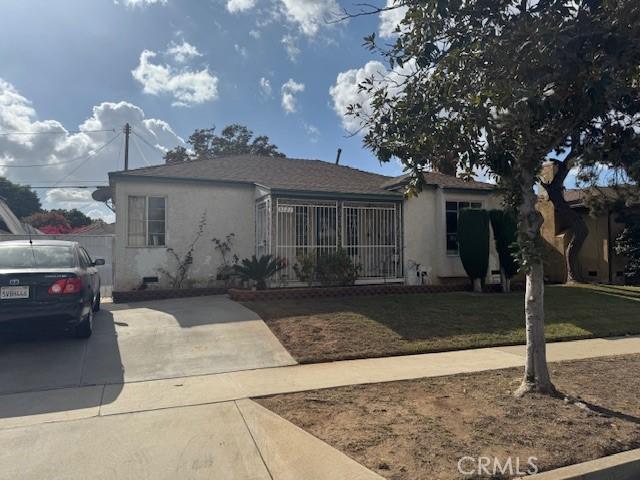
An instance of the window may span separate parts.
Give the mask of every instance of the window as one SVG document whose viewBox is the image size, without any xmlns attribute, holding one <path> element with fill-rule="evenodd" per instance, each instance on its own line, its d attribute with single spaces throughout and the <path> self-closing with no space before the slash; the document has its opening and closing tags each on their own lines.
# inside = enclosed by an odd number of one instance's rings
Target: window
<svg viewBox="0 0 640 480">
<path fill-rule="evenodd" d="M 128 201 L 128 242 L 129 246 L 164 246 L 166 237 L 166 199 L 162 197 L 129 196 Z"/>
<path fill-rule="evenodd" d="M 458 243 L 457 238 L 458 220 L 459 212 L 463 209 L 471 208 L 472 209 L 481 209 L 483 205 L 479 202 L 465 202 L 447 201 L 445 209 L 446 219 L 446 242 L 447 254 L 453 255 L 458 254 Z"/>
<path fill-rule="evenodd" d="M 8 245 L 6 246 L 0 246 L 0 268 L 72 268 L 76 266 L 75 256 L 72 248 L 65 246 L 43 245 Z"/>
</svg>

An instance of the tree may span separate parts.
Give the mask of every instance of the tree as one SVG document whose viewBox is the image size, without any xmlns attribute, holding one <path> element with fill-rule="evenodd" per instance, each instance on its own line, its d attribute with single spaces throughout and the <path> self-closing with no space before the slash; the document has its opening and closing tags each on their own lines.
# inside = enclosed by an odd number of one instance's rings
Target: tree
<svg viewBox="0 0 640 480">
<path fill-rule="evenodd" d="M 264 135 L 254 137 L 254 133 L 244 125 L 233 124 L 225 127 L 218 136 L 215 132 L 215 127 L 208 129 L 196 129 L 193 134 L 189 137 L 188 142 L 194 153 L 189 153 L 185 148 L 180 146 L 167 152 L 164 157 L 166 163 L 176 163 L 191 159 L 204 159 L 245 154 L 275 157 L 286 157 L 283 153 L 279 152 L 278 147 L 269 141 L 269 137 Z"/>
<path fill-rule="evenodd" d="M 363 142 L 384 162 L 396 156 L 417 175 L 422 168 L 444 152 L 455 152 L 462 166 L 487 168 L 504 189 L 506 203 L 517 210 L 520 264 L 526 275 L 525 314 L 527 344 L 524 378 L 516 393 L 520 395 L 530 392 L 555 393 L 546 362 L 544 327 L 544 295 L 541 228 L 542 218 L 535 208 L 537 197 L 534 190 L 543 162 L 554 154 L 560 158 L 572 155 L 573 147 L 578 145 L 583 163 L 607 160 L 621 136 L 636 138 L 633 129 L 640 120 L 640 2 L 632 0 L 405 0 L 387 8 L 366 10 L 363 15 L 404 6 L 408 8 L 394 44 L 389 48 L 377 46 L 375 34 L 364 39 L 369 49 L 383 54 L 400 78 L 401 85 L 367 79 L 360 87 L 371 96 L 370 110 L 352 104 L 348 112 L 361 120 L 368 130 Z M 637 166 L 637 155 L 614 155 L 616 166 L 627 162 Z M 605 147 L 602 156 L 595 150 Z"/>
<path fill-rule="evenodd" d="M 41 212 L 35 213 L 27 217 L 23 218 L 24 222 L 38 229 L 44 233 L 51 234 L 65 234 L 71 232 L 72 228 L 65 216 L 58 212 Z"/>
<path fill-rule="evenodd" d="M 515 258 L 513 248 L 517 241 L 517 220 L 515 215 L 511 211 L 495 209 L 489 212 L 491 224 L 494 235 L 494 240 L 500 263 L 501 279 L 503 292 L 507 293 L 510 292 L 510 280 L 517 272 L 519 268 L 518 264 Z"/>
<path fill-rule="evenodd" d="M 489 216 L 486 210 L 470 209 L 464 209 L 459 213 L 458 226 L 458 233 L 457 231 L 460 258 L 464 268 L 472 282 L 474 292 L 482 293 L 482 281 L 486 276 L 488 268 L 489 252 Z"/>
<path fill-rule="evenodd" d="M 9 207 L 18 218 L 26 217 L 35 213 L 41 211 L 41 203 L 36 193 L 31 190 L 29 186 L 18 185 L 10 181 L 4 177 L 0 177 L 0 198 L 4 199 Z"/>
<path fill-rule="evenodd" d="M 75 208 L 70 210 L 62 209 L 52 209 L 51 212 L 56 213 L 63 215 L 69 224 L 71 228 L 77 228 L 86 226 L 91 224 L 95 221 L 81 211 Z"/>
<path fill-rule="evenodd" d="M 625 219 L 625 227 L 616 240 L 614 249 L 617 255 L 625 256 L 627 259 L 624 270 L 625 279 L 627 284 L 632 285 L 640 285 L 640 215 L 628 215 Z"/>
</svg>

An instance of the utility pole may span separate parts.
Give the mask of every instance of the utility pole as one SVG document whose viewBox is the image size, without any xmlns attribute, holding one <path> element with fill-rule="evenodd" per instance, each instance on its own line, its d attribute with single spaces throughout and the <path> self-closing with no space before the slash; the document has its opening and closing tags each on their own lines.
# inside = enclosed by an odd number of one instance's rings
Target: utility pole
<svg viewBox="0 0 640 480">
<path fill-rule="evenodd" d="M 129 137 L 131 132 L 131 128 L 129 124 L 130 123 L 126 123 L 124 127 L 125 140 L 124 161 L 124 170 L 126 171 L 128 170 L 129 162 Z"/>
</svg>

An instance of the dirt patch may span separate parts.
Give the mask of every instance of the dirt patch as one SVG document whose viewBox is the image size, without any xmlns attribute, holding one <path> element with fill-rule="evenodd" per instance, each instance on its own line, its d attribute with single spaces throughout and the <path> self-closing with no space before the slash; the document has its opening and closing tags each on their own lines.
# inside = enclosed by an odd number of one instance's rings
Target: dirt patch
<svg viewBox="0 0 640 480">
<path fill-rule="evenodd" d="M 584 409 L 559 399 L 536 395 L 517 400 L 512 395 L 520 380 L 521 369 L 517 368 L 469 374 L 329 389 L 260 398 L 258 402 L 328 443 L 382 476 L 394 480 L 445 480 L 474 477 L 461 475 L 457 467 L 459 459 L 465 456 L 498 458 L 502 466 L 509 457 L 521 459 L 521 470 L 526 470 L 528 457 L 537 457 L 535 462 L 541 471 L 586 461 L 640 447 L 640 355 L 622 356 L 554 363 L 551 370 L 555 384 L 564 393 L 575 396 L 606 411 L 607 415 Z M 474 467 L 470 462 L 462 464 L 468 469 Z M 512 478 L 506 475 L 492 478 Z"/>
</svg>

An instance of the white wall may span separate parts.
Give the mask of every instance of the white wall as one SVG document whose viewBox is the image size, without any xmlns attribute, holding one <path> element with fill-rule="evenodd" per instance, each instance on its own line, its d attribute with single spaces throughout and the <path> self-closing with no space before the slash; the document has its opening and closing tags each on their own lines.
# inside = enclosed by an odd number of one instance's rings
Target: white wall
<svg viewBox="0 0 640 480">
<path fill-rule="evenodd" d="M 481 202 L 484 209 L 502 208 L 499 195 L 494 193 L 488 194 L 448 190 L 440 188 L 426 187 L 417 197 L 405 199 L 403 212 L 405 260 L 405 274 L 408 284 L 415 284 L 417 279 L 415 269 L 411 269 L 412 262 L 417 263 L 426 268 L 431 270 L 431 279 L 433 284 L 442 283 L 442 277 L 467 277 L 458 255 L 447 254 L 446 247 L 446 226 L 445 201 L 458 201 Z M 491 270 L 499 270 L 499 261 L 495 249 L 493 237 L 491 232 L 488 280 Z"/>
<path fill-rule="evenodd" d="M 255 249 L 254 211 L 255 188 L 250 185 L 229 185 L 197 182 L 145 180 L 135 179 L 118 179 L 115 184 L 116 218 L 115 276 L 114 289 L 119 292 L 134 289 L 141 285 L 143 276 L 159 276 L 160 287 L 168 287 L 168 279 L 158 272 L 158 268 L 176 271 L 176 263 L 164 247 L 129 247 L 127 239 L 127 217 L 128 195 L 166 196 L 166 247 L 171 247 L 182 257 L 195 236 L 202 213 L 206 210 L 207 224 L 194 252 L 194 261 L 188 275 L 191 286 L 207 286 L 215 278 L 216 270 L 220 263 L 220 258 L 211 241 L 213 237 L 222 238 L 230 233 L 235 233 L 235 243 L 232 252 L 243 258 L 253 256 Z"/>
</svg>

